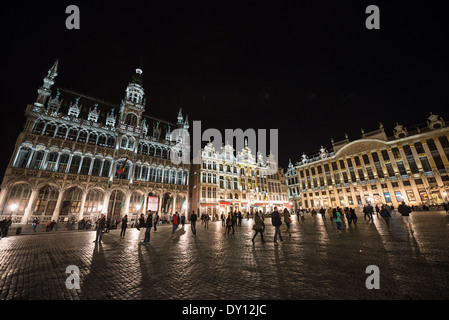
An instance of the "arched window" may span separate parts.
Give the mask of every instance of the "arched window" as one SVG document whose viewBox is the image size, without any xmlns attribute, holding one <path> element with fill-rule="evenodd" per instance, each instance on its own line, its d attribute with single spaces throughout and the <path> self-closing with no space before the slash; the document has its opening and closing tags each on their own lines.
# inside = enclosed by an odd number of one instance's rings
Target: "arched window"
<svg viewBox="0 0 449 320">
<path fill-rule="evenodd" d="M 151 156 L 154 156 L 155 154 L 155 147 L 154 145 L 150 145 L 149 148 L 148 154 Z"/>
<path fill-rule="evenodd" d="M 34 213 L 37 213 L 45 215 L 52 215 L 54 211 L 58 197 L 59 193 L 56 189 L 49 186 L 44 186 L 39 190 L 36 202 L 34 208 Z"/>
<path fill-rule="evenodd" d="M 70 159 L 70 156 L 67 154 L 61 154 L 59 161 L 58 168 L 58 172 L 65 172 L 67 169 L 68 163 Z"/>
<path fill-rule="evenodd" d="M 91 144 L 96 145 L 97 141 L 97 133 L 93 132 L 92 131 L 89 135 L 88 139 L 88 143 Z"/>
<path fill-rule="evenodd" d="M 135 114 L 129 113 L 126 115 L 125 122 L 126 125 L 136 126 L 137 124 L 137 116 Z"/>
<path fill-rule="evenodd" d="M 81 165 L 80 174 L 87 175 L 89 174 L 90 167 L 92 159 L 88 157 L 84 157 Z"/>
<path fill-rule="evenodd" d="M 141 171 L 141 165 L 137 165 L 136 163 L 134 170 L 134 178 L 135 180 L 139 180 Z"/>
<path fill-rule="evenodd" d="M 19 184 L 11 187 L 6 198 L 6 201 L 4 202 L 3 211 L 4 214 L 8 214 L 23 215 L 31 194 L 31 189 L 28 185 L 24 184 Z"/>
<path fill-rule="evenodd" d="M 111 166 L 111 161 L 109 160 L 104 160 L 103 166 L 101 174 L 102 177 L 109 177 L 109 173 Z"/>
<path fill-rule="evenodd" d="M 84 130 L 82 130 L 79 134 L 78 138 L 78 142 L 85 143 L 87 140 L 88 132 Z"/>
<path fill-rule="evenodd" d="M 40 151 L 35 152 L 33 156 L 33 160 L 31 161 L 30 168 L 35 170 L 39 170 L 41 166 L 43 159 L 44 155 L 44 151 L 40 150 Z"/>
<path fill-rule="evenodd" d="M 147 144 L 143 143 L 145 144 L 142 144 L 141 149 L 141 153 L 144 154 L 148 154 L 149 149 Z"/>
<path fill-rule="evenodd" d="M 40 119 L 35 122 L 33 130 L 33 133 L 38 134 L 42 134 L 43 130 L 45 126 L 45 121 L 44 121 L 41 119 Z"/>
<path fill-rule="evenodd" d="M 101 159 L 97 158 L 95 158 L 93 163 L 91 175 L 96 176 L 100 176 L 100 172 L 102 161 Z"/>
<path fill-rule="evenodd" d="M 63 200 L 61 206 L 61 210 L 60 215 L 64 216 L 70 214 L 79 213 L 80 210 L 82 193 L 81 189 L 77 187 L 73 187 L 65 191 L 63 196 Z"/>
<path fill-rule="evenodd" d="M 106 145 L 107 138 L 104 134 L 100 134 L 98 138 L 98 140 L 97 144 L 100 146 L 106 146 L 107 144 Z"/>
<path fill-rule="evenodd" d="M 49 136 L 54 136 L 54 135 L 56 131 L 56 125 L 54 123 L 50 123 L 48 124 L 47 124 L 45 128 L 45 132 L 42 134 Z"/>
<path fill-rule="evenodd" d="M 110 147 L 114 147 L 115 145 L 115 138 L 113 136 L 109 136 L 107 140 L 107 146 Z"/>
<path fill-rule="evenodd" d="M 32 153 L 32 149 L 28 147 L 21 147 L 18 153 L 18 154 L 16 162 L 15 167 L 21 168 L 25 168 L 26 167 Z"/>
<path fill-rule="evenodd" d="M 134 149 L 135 139 L 132 137 L 131 137 L 128 142 L 128 146 L 126 147 L 130 150 L 133 150 Z"/>
<path fill-rule="evenodd" d="M 108 218 L 109 218 L 113 221 L 120 218 L 120 214 L 122 206 L 122 204 L 125 198 L 125 196 L 123 192 L 118 190 L 114 190 L 111 194 L 110 199 L 109 197 L 108 212 Z"/>
<path fill-rule="evenodd" d="M 101 190 L 95 189 L 91 189 L 88 193 L 86 197 L 84 208 L 84 213 L 87 214 L 94 214 L 99 213 L 101 212 L 104 198 L 104 194 Z"/>
<path fill-rule="evenodd" d="M 76 155 L 72 157 L 72 159 L 69 170 L 69 173 L 76 174 L 77 174 L 81 163 L 81 156 Z"/>
<path fill-rule="evenodd" d="M 128 138 L 125 136 L 124 135 L 121 139 L 120 148 L 126 149 L 128 145 Z"/>
<path fill-rule="evenodd" d="M 47 157 L 47 161 L 46 165 L 45 170 L 52 171 L 54 171 L 56 167 L 57 162 L 59 154 L 58 152 L 50 152 Z"/>
<path fill-rule="evenodd" d="M 56 137 L 61 138 L 65 138 L 67 133 L 67 127 L 63 125 L 57 128 Z"/>
<path fill-rule="evenodd" d="M 132 214 L 137 215 L 142 212 L 142 209 L 144 197 L 140 193 L 134 192 L 133 192 L 130 199 L 129 208 L 129 213 Z"/>
<path fill-rule="evenodd" d="M 77 137 L 78 133 L 78 130 L 75 128 L 70 128 L 67 136 L 67 140 L 75 141 Z"/>
<path fill-rule="evenodd" d="M 148 181 L 148 167 L 144 166 L 142 166 L 141 170 L 142 170 L 141 174 L 141 178 L 139 178 L 143 181 Z"/>
</svg>

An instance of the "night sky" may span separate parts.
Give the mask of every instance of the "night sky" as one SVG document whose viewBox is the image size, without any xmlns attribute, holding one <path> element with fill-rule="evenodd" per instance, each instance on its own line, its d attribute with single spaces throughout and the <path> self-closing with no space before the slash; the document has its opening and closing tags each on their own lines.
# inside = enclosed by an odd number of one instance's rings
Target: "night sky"
<svg viewBox="0 0 449 320">
<path fill-rule="evenodd" d="M 188 114 L 191 126 L 193 120 L 201 120 L 203 129 L 279 129 L 279 164 L 286 169 L 289 157 L 296 163 L 304 151 L 309 154 L 317 153 L 321 145 L 331 148 L 331 138 L 340 141 L 347 132 L 350 140 L 359 139 L 361 127 L 367 132 L 377 129 L 381 121 L 387 130 L 392 130 L 396 122 L 410 124 L 425 122 L 430 112 L 440 115 L 449 122 L 448 101 L 448 23 L 443 8 L 429 2 L 387 1 L 211 1 L 143 1 L 101 2 L 63 1 L 2 4 L 1 14 L 2 66 L 1 104 L 3 124 L 0 131 L 6 146 L 1 157 L 1 175 L 9 161 L 18 135 L 25 121 L 24 112 L 27 104 L 33 104 L 43 79 L 56 58 L 60 61 L 56 86 L 69 88 L 119 105 L 136 67 L 142 67 L 148 115 L 175 122 L 180 107 Z M 81 30 L 69 30 L 65 28 L 66 7 L 72 4 L 79 5 Z M 365 28 L 366 8 L 371 3 L 380 8 L 380 30 L 369 30 Z"/>
</svg>

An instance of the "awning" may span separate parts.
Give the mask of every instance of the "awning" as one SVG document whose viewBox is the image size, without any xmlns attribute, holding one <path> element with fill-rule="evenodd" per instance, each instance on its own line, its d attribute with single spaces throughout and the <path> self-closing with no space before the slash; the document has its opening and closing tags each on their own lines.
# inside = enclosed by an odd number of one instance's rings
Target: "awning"
<svg viewBox="0 0 449 320">
<path fill-rule="evenodd" d="M 291 209 L 291 207 L 289 203 L 284 203 L 284 205 L 286 208 Z"/>
<path fill-rule="evenodd" d="M 229 205 L 232 203 L 228 202 L 221 202 L 218 204 L 223 205 Z"/>
<path fill-rule="evenodd" d="M 199 205 L 204 206 L 216 206 L 219 204 L 217 203 L 202 203 Z"/>
</svg>

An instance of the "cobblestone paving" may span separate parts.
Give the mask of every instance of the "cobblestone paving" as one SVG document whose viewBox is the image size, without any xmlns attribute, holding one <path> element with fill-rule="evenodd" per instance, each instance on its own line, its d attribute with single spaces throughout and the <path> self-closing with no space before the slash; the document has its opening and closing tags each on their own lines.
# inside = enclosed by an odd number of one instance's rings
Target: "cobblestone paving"
<svg viewBox="0 0 449 320">
<path fill-rule="evenodd" d="M 95 231 L 77 231 L 13 235 L 0 240 L 0 299 L 133 299 L 232 300 L 347 299 L 449 299 L 449 216 L 442 212 L 417 212 L 413 214 L 414 233 L 409 232 L 397 213 L 392 219 L 392 230 L 388 231 L 384 221 L 377 218 L 369 222 L 359 216 L 357 227 L 344 223 L 342 234 L 337 233 L 335 224 L 329 221 L 323 222 L 319 215 L 316 221 L 309 215 L 303 223 L 293 218 L 291 238 L 283 231 L 285 241 L 277 244 L 273 243 L 274 230 L 268 219 L 265 234 L 266 243 L 261 243 L 260 237 L 252 244 L 252 221 L 244 219 L 242 227 L 236 227 L 234 236 L 225 234 L 220 222 L 211 222 L 207 230 L 198 222 L 196 236 L 192 235 L 189 224 L 172 235 L 170 225 L 159 226 L 157 233 L 152 231 L 150 244 L 142 245 L 137 242 L 137 229 L 128 229 L 125 239 L 119 239 L 119 229 L 104 235 L 102 244 L 94 244 Z M 368 276 L 365 269 L 370 265 L 378 266 L 380 273 L 380 289 L 367 290 L 365 283 Z M 80 289 L 67 289 L 65 283 L 68 276 L 65 272 L 68 265 L 76 265 L 80 271 Z"/>
</svg>

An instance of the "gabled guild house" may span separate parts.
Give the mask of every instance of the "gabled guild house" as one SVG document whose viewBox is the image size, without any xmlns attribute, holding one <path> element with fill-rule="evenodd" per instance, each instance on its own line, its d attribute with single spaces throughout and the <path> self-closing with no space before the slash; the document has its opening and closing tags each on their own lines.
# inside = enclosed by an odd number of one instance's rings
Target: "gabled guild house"
<svg viewBox="0 0 449 320">
<path fill-rule="evenodd" d="M 378 129 L 368 133 L 361 129 L 361 138 L 351 142 L 346 134 L 345 139 L 337 142 L 332 139 L 332 150 L 321 147 L 319 153 L 310 155 L 303 154 L 302 158 L 294 165 L 290 163 L 286 175 L 289 198 L 295 208 L 312 209 L 335 207 L 356 207 L 370 204 L 374 206 L 384 204 L 393 205 L 396 209 L 402 201 L 417 208 L 438 209 L 443 203 L 448 201 L 449 185 L 449 126 L 439 115 L 430 114 L 426 121 L 417 125 L 405 126 L 397 123 L 394 129 L 388 133 L 381 123 Z"/>
</svg>

